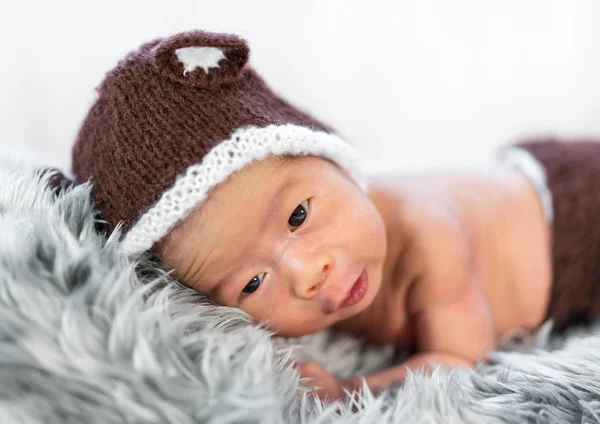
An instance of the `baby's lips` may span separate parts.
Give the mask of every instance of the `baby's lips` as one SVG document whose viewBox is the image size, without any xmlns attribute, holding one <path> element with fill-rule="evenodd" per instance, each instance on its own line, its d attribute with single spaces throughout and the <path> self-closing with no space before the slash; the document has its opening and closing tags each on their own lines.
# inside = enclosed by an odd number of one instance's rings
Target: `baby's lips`
<svg viewBox="0 0 600 424">
<path fill-rule="evenodd" d="M 349 294 L 351 288 L 354 283 L 352 283 L 349 287 L 345 287 L 341 290 L 337 289 L 332 291 L 331 287 L 325 297 L 325 309 L 327 313 L 333 313 L 340 309 L 342 305 L 347 298 Z"/>
<path fill-rule="evenodd" d="M 233 34 L 219 34 L 200 31 L 193 31 L 175 35 L 162 41 L 151 50 L 155 66 L 160 73 L 174 82 L 193 87 L 206 87 L 223 84 L 237 80 L 240 76 L 249 59 L 249 48 L 246 41 Z"/>
</svg>

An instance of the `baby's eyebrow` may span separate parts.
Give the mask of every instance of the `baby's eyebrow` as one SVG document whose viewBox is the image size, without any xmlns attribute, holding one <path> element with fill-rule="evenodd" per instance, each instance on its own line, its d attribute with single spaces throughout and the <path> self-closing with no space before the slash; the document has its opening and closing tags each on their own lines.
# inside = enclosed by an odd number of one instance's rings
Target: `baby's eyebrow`
<svg viewBox="0 0 600 424">
<path fill-rule="evenodd" d="M 236 281 L 235 275 L 239 273 L 239 267 L 232 267 L 226 274 L 219 278 L 215 284 L 211 288 L 208 293 L 210 298 L 215 295 L 220 295 L 230 286 Z"/>
<path fill-rule="evenodd" d="M 294 175 L 287 178 L 282 179 L 282 181 L 277 188 L 273 194 L 269 203 L 269 207 L 266 214 L 262 224 L 263 226 L 268 225 L 270 219 L 277 212 L 277 208 L 282 202 L 284 197 L 284 193 L 292 190 L 302 183 L 302 180 L 297 176 Z"/>
<path fill-rule="evenodd" d="M 217 283 L 213 285 L 209 291 L 207 293 L 210 298 L 216 298 L 223 295 L 224 290 L 235 280 L 229 279 L 220 279 Z"/>
</svg>

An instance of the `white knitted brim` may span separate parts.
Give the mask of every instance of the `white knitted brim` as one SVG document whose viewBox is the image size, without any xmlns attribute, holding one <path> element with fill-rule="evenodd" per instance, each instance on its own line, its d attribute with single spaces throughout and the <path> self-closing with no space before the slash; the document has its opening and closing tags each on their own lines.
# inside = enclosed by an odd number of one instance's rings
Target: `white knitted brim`
<svg viewBox="0 0 600 424">
<path fill-rule="evenodd" d="M 339 166 L 362 188 L 366 190 L 366 181 L 359 168 L 354 148 L 338 136 L 331 134 L 292 124 L 261 127 L 247 127 L 235 131 L 230 138 L 219 143 L 197 164 L 191 165 L 177 178 L 173 186 L 165 192 L 155 205 L 150 208 L 133 226 L 125 235 L 122 246 L 126 254 L 131 255 L 142 253 L 148 250 L 205 200 L 210 190 L 227 179 L 231 174 L 243 168 L 254 161 L 261 160 L 269 156 L 315 156 L 329 159 Z"/>
</svg>

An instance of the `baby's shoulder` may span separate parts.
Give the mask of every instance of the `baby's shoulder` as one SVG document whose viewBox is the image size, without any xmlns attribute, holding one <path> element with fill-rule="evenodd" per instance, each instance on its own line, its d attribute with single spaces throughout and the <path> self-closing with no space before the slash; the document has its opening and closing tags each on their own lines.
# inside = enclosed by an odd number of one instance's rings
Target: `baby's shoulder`
<svg viewBox="0 0 600 424">
<path fill-rule="evenodd" d="M 455 285 L 464 283 L 470 260 L 469 238 L 454 199 L 449 196 L 442 183 L 428 176 L 382 180 L 372 187 L 371 195 L 384 220 L 387 233 L 388 246 L 387 259 L 389 271 L 388 277 L 394 290 L 394 298 L 397 303 L 400 297 L 409 314 L 432 302 L 444 301 L 455 292 Z"/>
<path fill-rule="evenodd" d="M 429 257 L 439 257 L 440 249 L 456 251 L 465 241 L 465 234 L 464 215 L 459 201 L 448 187 L 445 181 L 434 175 L 418 175 L 404 177 L 380 179 L 373 183 L 370 189 L 369 196 L 383 219 L 387 234 L 388 241 L 393 245 L 397 242 L 403 245 L 410 244 L 424 256 Z M 402 257 L 407 256 L 402 251 Z"/>
</svg>

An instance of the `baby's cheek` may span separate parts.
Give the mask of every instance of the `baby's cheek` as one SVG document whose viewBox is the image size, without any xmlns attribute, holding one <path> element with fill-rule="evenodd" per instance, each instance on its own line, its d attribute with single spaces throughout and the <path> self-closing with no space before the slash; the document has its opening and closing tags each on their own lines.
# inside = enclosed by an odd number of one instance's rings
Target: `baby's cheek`
<svg viewBox="0 0 600 424">
<path fill-rule="evenodd" d="M 247 313 L 256 321 L 266 324 L 270 328 L 272 328 L 280 322 L 282 318 L 282 313 L 285 316 L 282 311 L 285 301 L 282 299 L 277 300 L 275 295 L 265 293 L 261 296 L 257 296 L 242 303 L 241 308 Z"/>
<path fill-rule="evenodd" d="M 255 320 L 264 324 L 270 329 L 278 332 L 287 331 L 292 322 L 289 318 L 291 314 L 285 312 L 285 308 L 280 304 L 275 303 L 270 299 L 253 299 L 252 303 L 249 301 L 241 307 Z"/>
<path fill-rule="evenodd" d="M 348 249 L 354 255 L 353 259 L 362 263 L 367 266 L 370 272 L 369 278 L 374 278 L 373 271 L 381 271 L 387 252 L 387 241 L 385 227 L 375 220 L 371 220 L 375 222 L 365 222 L 365 225 L 357 226 L 359 229 L 353 241 L 348 244 Z"/>
<path fill-rule="evenodd" d="M 301 308 L 290 305 L 283 305 L 272 310 L 269 319 L 270 319 L 271 327 L 282 335 L 290 337 L 297 337 L 313 333 L 329 326 L 334 323 L 328 320 L 328 316 L 319 313 L 311 308 Z"/>
<path fill-rule="evenodd" d="M 265 293 L 260 297 L 258 296 L 242 306 L 244 310 L 257 321 L 263 323 L 271 330 L 275 331 L 284 336 L 295 337 L 311 333 L 322 329 L 332 324 L 320 311 L 318 303 L 295 299 L 287 295 L 285 290 L 274 290 L 272 293 Z"/>
<path fill-rule="evenodd" d="M 241 305 L 240 308 L 242 309 L 257 321 L 262 321 L 267 318 L 269 314 L 265 310 L 265 308 L 261 308 L 257 301 L 250 305 L 248 304 L 249 302 Z"/>
</svg>

